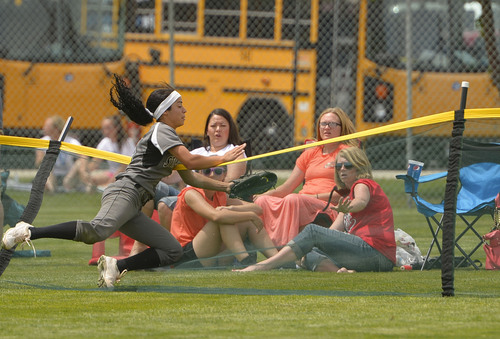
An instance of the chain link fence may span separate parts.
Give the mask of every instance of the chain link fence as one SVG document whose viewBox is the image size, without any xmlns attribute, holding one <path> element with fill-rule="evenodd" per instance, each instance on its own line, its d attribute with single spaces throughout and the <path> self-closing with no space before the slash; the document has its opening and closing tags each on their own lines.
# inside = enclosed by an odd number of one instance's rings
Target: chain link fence
<svg viewBox="0 0 500 339">
<path fill-rule="evenodd" d="M 186 125 L 178 131 L 190 147 L 202 138 L 205 119 L 213 108 L 225 108 L 233 114 L 244 140 L 250 140 L 253 155 L 302 144 L 304 140 L 315 137 L 315 119 L 325 108 L 339 106 L 350 115 L 358 131 L 412 118 L 458 109 L 460 98 L 460 81 L 471 81 L 468 108 L 497 107 L 499 103 L 498 90 L 492 80 L 496 71 L 489 66 L 489 60 L 496 50 L 487 49 L 484 37 L 489 31 L 494 40 L 498 29 L 488 30 L 478 21 L 484 11 L 478 1 L 418 0 L 410 1 L 398 0 L 358 1 L 350 0 L 284 1 L 187 0 L 163 1 L 161 7 L 155 0 L 115 1 L 6 1 L 0 3 L 0 88 L 4 134 L 38 139 L 47 134 L 50 127 L 42 128 L 48 117 L 77 115 L 71 134 L 84 145 L 95 147 L 103 137 L 102 123 L 105 118 L 119 113 L 109 104 L 108 95 L 112 73 L 124 74 L 143 100 L 162 81 L 173 83 L 182 95 L 188 112 Z M 404 173 L 409 158 L 425 162 L 424 172 L 445 170 L 451 124 L 367 138 L 363 142 L 377 175 L 394 183 L 394 173 Z M 1 152 L 0 166 L 13 170 L 12 187 L 27 185 L 36 167 L 35 150 L 3 145 Z M 470 121 L 466 128 L 466 136 L 477 140 L 498 141 L 498 129 L 494 121 L 486 123 Z M 290 170 L 299 152 L 253 161 L 254 169 Z M 406 206 L 402 184 L 385 185 L 394 205 Z M 140 129 L 122 117 L 122 127 L 134 140 L 148 129 Z M 495 28 L 500 25 L 500 1 L 494 0 L 491 7 Z M 85 190 L 76 176 L 75 183 L 67 188 Z M 94 74 L 80 82 L 85 74 Z"/>
</svg>

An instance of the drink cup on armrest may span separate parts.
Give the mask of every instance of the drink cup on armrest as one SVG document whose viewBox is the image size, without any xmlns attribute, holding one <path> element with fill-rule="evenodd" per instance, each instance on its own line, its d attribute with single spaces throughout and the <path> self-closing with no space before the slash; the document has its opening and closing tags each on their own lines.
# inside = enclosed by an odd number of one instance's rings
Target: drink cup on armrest
<svg viewBox="0 0 500 339">
<path fill-rule="evenodd" d="M 418 161 L 412 160 L 408 160 L 408 162 L 407 175 L 411 177 L 417 182 L 418 182 L 424 163 Z"/>
</svg>

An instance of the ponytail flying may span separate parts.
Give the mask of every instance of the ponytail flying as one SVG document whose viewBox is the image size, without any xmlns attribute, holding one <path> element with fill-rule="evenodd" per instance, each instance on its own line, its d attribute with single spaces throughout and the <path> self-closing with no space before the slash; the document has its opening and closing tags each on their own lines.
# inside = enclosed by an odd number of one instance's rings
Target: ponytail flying
<svg viewBox="0 0 500 339">
<path fill-rule="evenodd" d="M 173 87 L 165 83 L 164 82 L 163 87 L 156 90 L 151 93 L 147 100 L 146 106 L 145 108 L 140 98 L 135 97 L 131 90 L 120 76 L 114 74 L 114 78 L 115 80 L 111 89 L 110 90 L 110 101 L 115 107 L 122 111 L 134 122 L 140 125 L 145 126 L 158 119 L 165 111 L 169 110 L 174 101 L 181 96 L 179 93 L 175 91 Z"/>
</svg>

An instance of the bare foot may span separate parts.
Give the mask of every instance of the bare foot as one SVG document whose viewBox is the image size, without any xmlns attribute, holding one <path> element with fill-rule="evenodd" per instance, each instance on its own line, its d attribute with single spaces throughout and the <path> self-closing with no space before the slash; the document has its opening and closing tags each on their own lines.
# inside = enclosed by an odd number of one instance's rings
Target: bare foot
<svg viewBox="0 0 500 339">
<path fill-rule="evenodd" d="M 247 267 L 243 269 L 234 269 L 231 271 L 236 272 L 247 272 L 256 271 L 267 270 L 264 265 L 255 264 Z"/>
<path fill-rule="evenodd" d="M 338 273 L 354 273 L 357 271 L 353 270 L 349 270 L 344 267 L 340 268 L 337 272 Z"/>
</svg>

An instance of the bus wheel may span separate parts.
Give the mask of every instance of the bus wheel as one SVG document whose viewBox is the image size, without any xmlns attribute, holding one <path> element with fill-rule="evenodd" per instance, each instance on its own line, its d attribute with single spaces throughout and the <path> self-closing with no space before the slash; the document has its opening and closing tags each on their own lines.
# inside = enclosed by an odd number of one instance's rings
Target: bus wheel
<svg viewBox="0 0 500 339">
<path fill-rule="evenodd" d="M 293 121 L 284 108 L 276 100 L 268 99 L 260 99 L 246 102 L 237 118 L 240 134 L 243 140 L 251 140 L 252 151 L 253 155 L 261 154 L 290 147 L 293 146 Z M 252 164 L 255 169 L 261 167 L 270 169 L 275 168 L 286 168 L 290 167 L 290 154 L 273 157 L 264 158 L 257 163 Z"/>
</svg>

